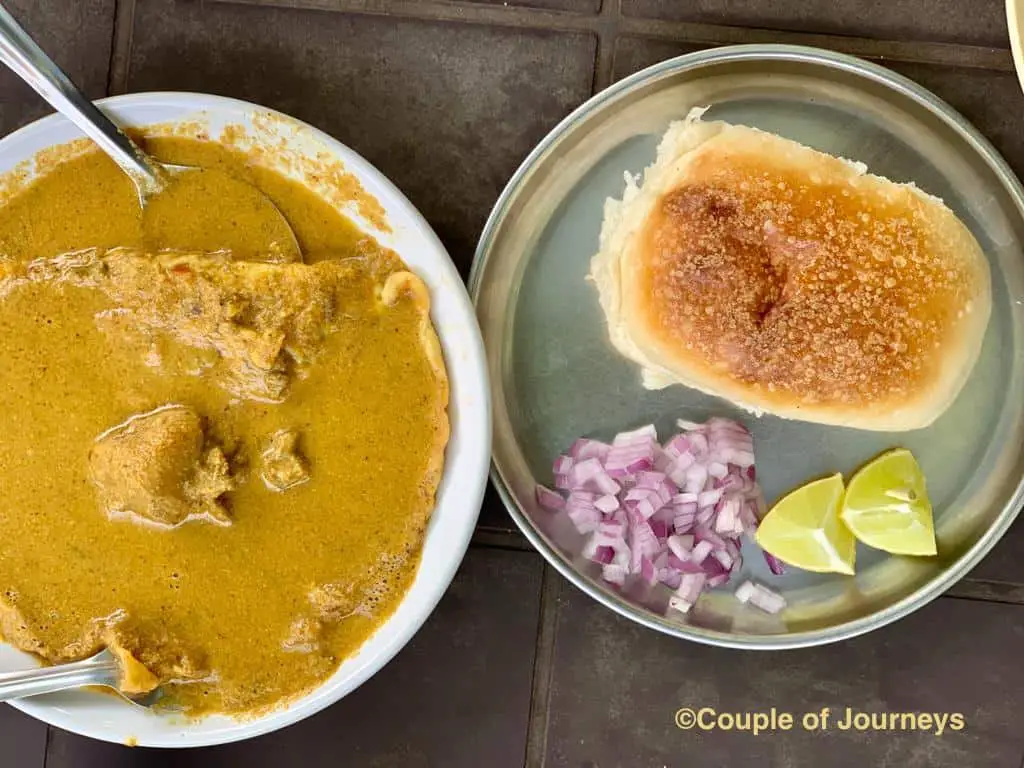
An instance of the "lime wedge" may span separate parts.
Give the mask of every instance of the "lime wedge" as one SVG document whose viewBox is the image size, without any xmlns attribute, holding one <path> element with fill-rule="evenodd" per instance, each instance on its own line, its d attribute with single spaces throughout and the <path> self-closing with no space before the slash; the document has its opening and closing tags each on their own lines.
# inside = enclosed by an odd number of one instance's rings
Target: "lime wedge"
<svg viewBox="0 0 1024 768">
<path fill-rule="evenodd" d="M 848 486 L 841 515 L 843 521 L 857 539 L 870 546 L 893 554 L 914 555 L 936 555 L 936 546 L 931 505 L 927 495 L 924 475 L 913 455 L 907 449 L 894 449 L 873 460 L 854 475 Z"/>
<path fill-rule="evenodd" d="M 756 533 L 756 540 L 763 549 L 787 563 L 805 570 L 819 572 L 835 572 L 852 575 L 854 571 L 856 541 L 840 520 L 839 514 L 844 492 L 842 476 L 838 474 L 812 482 L 795 490 L 777 502 L 760 523 Z"/>
</svg>

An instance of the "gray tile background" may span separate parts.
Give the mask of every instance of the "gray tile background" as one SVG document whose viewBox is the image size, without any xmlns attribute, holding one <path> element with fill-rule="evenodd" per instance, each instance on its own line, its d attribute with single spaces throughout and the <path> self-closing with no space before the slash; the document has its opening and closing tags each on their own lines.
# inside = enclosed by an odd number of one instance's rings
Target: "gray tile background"
<svg viewBox="0 0 1024 768">
<path fill-rule="evenodd" d="M 492 489 L 486 498 L 473 546 L 452 587 L 422 631 L 380 674 L 338 704 L 303 723 L 247 743 L 191 752 L 154 751 L 99 744 L 46 726 L 0 706 L 0 768 L 163 766 L 433 766 L 623 768 L 718 766 L 905 766 L 909 768 L 1022 768 L 1024 764 L 1024 666 L 1017 660 L 1024 641 L 1024 525 L 1015 526 L 985 561 L 945 597 L 891 627 L 836 646 L 766 655 L 700 647 L 644 631 L 601 608 L 547 568 L 517 532 Z M 155 89 L 191 89 L 240 97 L 281 109 L 323 128 L 359 151 L 391 177 L 426 215 L 466 274 L 480 229 L 502 186 L 526 153 L 555 123 L 596 90 L 655 61 L 708 46 L 747 42 L 787 42 L 822 46 L 880 61 L 927 86 L 969 117 L 1020 172 L 1024 172 L 1023 98 L 1010 59 L 1000 0 L 431 0 L 9 0 L 7 6 L 92 96 Z M 805 732 L 762 734 L 684 731 L 673 725 L 673 712 L 683 706 L 804 712 L 821 708 L 963 712 L 968 728 L 944 734 Z M 47 111 L 30 90 L 0 71 L 0 134 L 10 131 Z"/>
<path fill-rule="evenodd" d="M 1005 47 L 1006 21 L 1003 0 L 934 0 L 926 3 L 919 0 L 844 0 L 784 0 L 780 3 L 756 0 L 623 0 L 623 11 L 630 16 L 709 24 L 732 24 L 742 26 L 848 35 L 897 40 L 903 39 L 941 41 Z"/>
<path fill-rule="evenodd" d="M 5 6 L 34 38 L 89 96 L 96 98 L 105 96 L 111 47 L 115 0 L 7 0 Z M 51 111 L 30 89 L 4 67 L 0 67 L 0 133 L 5 134 Z"/>
</svg>

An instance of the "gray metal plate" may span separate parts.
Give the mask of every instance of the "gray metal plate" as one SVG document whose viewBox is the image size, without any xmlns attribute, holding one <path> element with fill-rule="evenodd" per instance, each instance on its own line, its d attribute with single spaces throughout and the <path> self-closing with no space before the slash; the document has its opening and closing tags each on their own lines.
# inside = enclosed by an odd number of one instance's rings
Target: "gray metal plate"
<svg viewBox="0 0 1024 768">
<path fill-rule="evenodd" d="M 524 163 L 499 200 L 481 239 L 470 283 L 487 347 L 495 408 L 494 478 L 516 522 L 550 562 L 579 587 L 618 612 L 662 631 L 714 644 L 767 648 L 817 644 L 856 635 L 899 617 L 939 594 L 978 561 L 1008 526 L 1020 507 L 1024 469 L 1024 370 L 1022 352 L 1024 322 L 1024 211 L 1020 186 L 1007 166 L 970 125 L 937 98 L 898 75 L 863 61 L 819 50 L 779 46 L 737 46 L 692 54 L 654 66 L 599 94 L 560 124 Z M 694 106 L 711 106 L 706 118 L 755 126 L 833 154 L 866 163 L 872 172 L 916 185 L 942 199 L 972 230 L 992 263 L 994 308 L 981 358 L 960 398 L 928 429 L 898 434 L 857 431 L 745 414 L 720 400 L 677 385 L 655 393 L 641 388 L 638 369 L 611 348 L 595 289 L 586 277 L 597 243 L 605 198 L 622 196 L 624 172 L 637 173 L 653 161 L 657 142 L 671 120 L 680 119 Z M 616 432 L 653 421 L 666 436 L 678 417 L 700 420 L 710 415 L 734 416 L 752 428 L 758 459 L 758 474 L 769 502 L 808 480 L 839 470 L 845 474 L 894 445 L 911 448 L 924 469 L 935 511 L 940 556 L 924 559 L 893 557 L 862 546 L 857 552 L 857 577 L 810 574 L 792 569 L 783 577 L 772 577 L 757 552 L 747 545 L 743 573 L 782 590 L 789 608 L 774 618 L 735 602 L 730 586 L 705 595 L 689 615 L 664 616 L 668 590 L 629 585 L 621 592 L 600 581 L 595 567 L 578 556 L 583 540 L 564 519 L 536 508 L 534 484 L 551 482 L 551 461 L 579 435 L 609 438 Z"/>
</svg>

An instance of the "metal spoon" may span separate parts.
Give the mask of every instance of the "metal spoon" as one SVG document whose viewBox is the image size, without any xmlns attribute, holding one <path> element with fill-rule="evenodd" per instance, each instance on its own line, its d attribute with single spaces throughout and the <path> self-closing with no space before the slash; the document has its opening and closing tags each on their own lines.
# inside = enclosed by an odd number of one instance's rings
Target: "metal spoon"
<svg viewBox="0 0 1024 768">
<path fill-rule="evenodd" d="M 116 657 L 107 649 L 87 659 L 71 663 L 0 674 L 0 702 L 18 698 L 47 694 L 69 689 L 92 685 L 108 687 L 133 704 L 148 708 L 161 698 L 160 689 L 136 697 L 126 695 L 117 688 L 121 677 L 121 669 Z"/>
<path fill-rule="evenodd" d="M 144 208 L 148 200 L 165 189 L 172 173 L 196 169 L 185 166 L 163 164 L 148 155 L 137 145 L 85 96 L 22 28 L 0 3 L 0 62 L 4 63 L 58 111 L 72 122 L 109 155 L 133 182 Z M 271 209 L 280 217 L 284 232 L 290 237 L 290 242 L 278 243 L 278 258 L 287 261 L 301 261 L 301 250 L 293 231 L 281 213 L 268 198 Z"/>
</svg>

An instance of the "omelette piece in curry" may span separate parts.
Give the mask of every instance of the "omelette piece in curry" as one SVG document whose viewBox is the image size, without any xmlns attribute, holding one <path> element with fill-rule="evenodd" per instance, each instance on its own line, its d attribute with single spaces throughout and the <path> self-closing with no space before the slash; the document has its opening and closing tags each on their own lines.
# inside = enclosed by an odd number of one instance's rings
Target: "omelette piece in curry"
<svg viewBox="0 0 1024 768">
<path fill-rule="evenodd" d="M 402 263 L 302 185 L 249 163 L 245 155 L 210 142 L 160 138 L 147 148 L 165 161 L 217 169 L 203 180 L 215 195 L 200 201 L 181 190 L 160 209 L 162 226 L 175 219 L 207 238 L 200 251 L 183 251 L 181 242 L 146 223 L 130 183 L 107 158 L 93 151 L 70 159 L 0 203 L 0 335 L 5 341 L 0 383 L 6 395 L 0 431 L 0 636 L 51 664 L 80 659 L 108 646 L 123 661 L 133 691 L 162 684 L 169 705 L 195 716 L 217 711 L 242 716 L 275 707 L 323 682 L 391 613 L 414 578 L 448 440 L 447 379 L 424 284 Z M 222 243 L 209 231 L 210 211 L 197 212 L 216 198 L 217 174 L 254 184 L 290 219 L 307 263 L 262 262 L 256 245 L 238 241 L 247 230 L 245 212 L 236 200 L 230 214 L 240 225 Z"/>
</svg>

